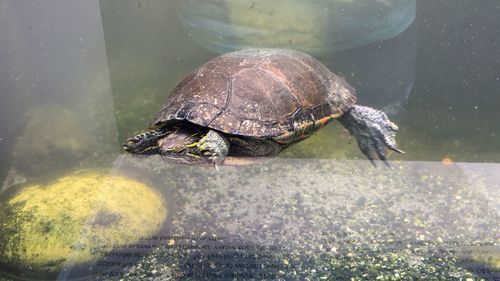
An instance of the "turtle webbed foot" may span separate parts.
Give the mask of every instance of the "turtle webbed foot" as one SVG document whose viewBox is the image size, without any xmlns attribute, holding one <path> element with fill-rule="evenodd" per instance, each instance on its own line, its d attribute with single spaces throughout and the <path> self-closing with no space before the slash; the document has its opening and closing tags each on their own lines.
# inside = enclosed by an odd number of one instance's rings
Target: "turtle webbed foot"
<svg viewBox="0 0 500 281">
<path fill-rule="evenodd" d="M 223 134 L 213 130 L 209 130 L 207 134 L 199 140 L 197 147 L 200 155 L 208 159 L 215 164 L 220 164 L 225 158 L 229 151 L 229 143 L 226 138 Z"/>
<path fill-rule="evenodd" d="M 385 148 L 386 147 L 398 153 L 405 153 L 396 146 L 395 133 L 398 129 L 397 125 L 390 121 L 384 112 L 368 107 L 356 105 L 348 112 L 343 115 L 339 120 L 350 133 L 357 139 L 360 149 L 371 162 L 375 166 L 374 158 L 375 159 L 374 155 L 377 155 L 380 160 L 384 161 L 385 164 L 390 167 L 386 157 Z"/>
</svg>

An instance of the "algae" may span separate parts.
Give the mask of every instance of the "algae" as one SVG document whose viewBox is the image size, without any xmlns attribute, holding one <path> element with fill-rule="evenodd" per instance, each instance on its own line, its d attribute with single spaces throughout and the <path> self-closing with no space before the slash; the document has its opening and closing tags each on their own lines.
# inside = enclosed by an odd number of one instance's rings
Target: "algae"
<svg viewBox="0 0 500 281">
<path fill-rule="evenodd" d="M 0 235 L 0 260 L 11 267 L 29 268 L 33 272 L 53 274 L 63 269 L 66 263 L 73 265 L 83 265 L 98 261 L 102 253 L 136 241 L 142 236 L 157 233 L 167 216 L 167 207 L 159 193 L 139 181 L 120 176 L 108 175 L 90 171 L 70 174 L 47 184 L 35 184 L 25 187 L 0 207 L 0 221 L 3 230 Z"/>
</svg>

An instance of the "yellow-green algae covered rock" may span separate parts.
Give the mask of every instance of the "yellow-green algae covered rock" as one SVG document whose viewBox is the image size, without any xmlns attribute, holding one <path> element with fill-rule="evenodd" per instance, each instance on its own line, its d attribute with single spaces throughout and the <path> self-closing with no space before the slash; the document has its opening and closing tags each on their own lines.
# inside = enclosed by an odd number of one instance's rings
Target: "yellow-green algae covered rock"
<svg viewBox="0 0 500 281">
<path fill-rule="evenodd" d="M 90 264 L 98 259 L 103 253 L 121 245 L 136 242 L 140 236 L 150 235 L 157 232 L 167 217 L 167 208 L 159 193 L 142 183 L 126 177 L 109 175 L 88 171 L 71 174 L 44 185 L 35 185 L 27 186 L 0 206 L 0 262 L 16 268 L 29 268 L 36 272 L 52 274 L 61 270 L 66 262 L 76 265 Z"/>
</svg>

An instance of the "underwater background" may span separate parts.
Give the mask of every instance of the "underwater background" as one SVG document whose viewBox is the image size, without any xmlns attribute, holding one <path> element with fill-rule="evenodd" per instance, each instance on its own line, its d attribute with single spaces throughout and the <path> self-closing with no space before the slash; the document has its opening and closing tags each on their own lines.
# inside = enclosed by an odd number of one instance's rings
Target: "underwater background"
<svg viewBox="0 0 500 281">
<path fill-rule="evenodd" d="M 0 273 L 7 279 L 52 280 L 92 279 L 161 280 L 230 280 L 234 278 L 281 280 L 389 280 L 475 278 L 498 278 L 499 255 L 500 115 L 500 1 L 449 0 L 326 0 L 310 1 L 288 0 L 193 0 L 9 1 L 0 2 Z M 342 76 L 357 89 L 358 103 L 383 109 L 398 126 L 397 143 L 406 154 L 388 156 L 395 169 L 373 168 L 360 152 L 355 141 L 337 121 L 330 124 L 310 138 L 283 151 L 278 157 L 252 165 L 220 168 L 170 165 L 158 157 L 133 157 L 125 154 L 120 145 L 129 137 L 145 129 L 176 84 L 192 70 L 219 54 L 246 47 L 273 47 L 299 49 L 311 54 L 335 73 Z M 241 268 L 218 266 L 237 252 Z"/>
</svg>

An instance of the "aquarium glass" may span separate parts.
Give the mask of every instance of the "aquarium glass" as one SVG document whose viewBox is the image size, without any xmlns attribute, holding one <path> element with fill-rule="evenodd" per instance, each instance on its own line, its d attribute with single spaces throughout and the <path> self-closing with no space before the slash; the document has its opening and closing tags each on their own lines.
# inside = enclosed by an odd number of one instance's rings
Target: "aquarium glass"
<svg viewBox="0 0 500 281">
<path fill-rule="evenodd" d="M 414 0 L 276 0 L 85 0 L 0 0 L 0 281 L 19 280 L 500 280 L 500 1 Z M 136 155 L 122 149 L 127 139 L 147 131 L 169 97 L 182 79 L 198 79 L 203 72 L 197 67 L 222 54 L 248 48 L 294 49 L 309 54 L 323 64 L 322 73 L 333 72 L 350 85 L 357 104 L 382 110 L 398 128 L 395 139 L 403 154 L 385 149 L 388 161 L 368 161 L 355 140 L 336 118 L 307 139 L 293 144 L 272 157 L 239 157 L 253 142 L 240 142 L 238 151 L 219 164 L 179 161 L 155 153 Z M 247 74 L 269 66 L 264 59 L 257 68 L 241 69 L 229 90 L 242 89 L 257 108 L 289 103 L 282 95 L 264 104 L 259 86 L 286 83 L 310 90 L 313 79 L 295 80 L 268 74 L 252 81 Z M 214 86 L 221 81 L 214 78 L 192 88 L 190 107 L 203 95 L 219 95 Z M 234 93 L 225 103 L 244 102 L 245 95 Z M 320 70 L 311 67 L 299 77 L 316 77 Z M 230 62 L 213 66 L 224 71 L 221 80 L 231 68 Z M 235 132 L 231 118 L 224 117 L 222 125 Z M 295 135 L 306 134 L 312 125 L 302 124 Z M 272 127 L 283 120 L 278 109 Z M 310 91 L 304 90 L 298 97 L 315 97 Z M 191 111 L 192 118 L 203 118 L 199 111 Z M 316 117 L 314 128 L 319 128 L 323 121 Z M 315 80 L 319 89 L 328 88 Z M 184 132 L 182 127 L 168 132 Z M 238 116 L 250 114 L 243 109 Z M 257 114 L 252 120 L 265 119 Z"/>
</svg>

